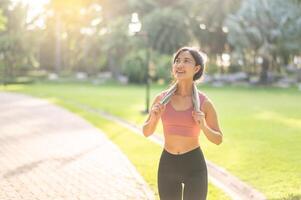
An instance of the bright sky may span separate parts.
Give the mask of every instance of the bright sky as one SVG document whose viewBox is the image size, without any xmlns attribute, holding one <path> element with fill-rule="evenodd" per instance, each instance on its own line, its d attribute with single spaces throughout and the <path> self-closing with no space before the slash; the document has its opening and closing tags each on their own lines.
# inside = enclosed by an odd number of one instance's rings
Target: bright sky
<svg viewBox="0 0 301 200">
<path fill-rule="evenodd" d="M 29 6 L 29 12 L 27 17 L 27 21 L 31 21 L 35 16 L 43 12 L 43 6 L 49 2 L 51 0 L 11 0 L 13 4 L 13 5 L 19 2 L 21 2 Z M 38 23 L 37 25 L 39 26 Z"/>
</svg>

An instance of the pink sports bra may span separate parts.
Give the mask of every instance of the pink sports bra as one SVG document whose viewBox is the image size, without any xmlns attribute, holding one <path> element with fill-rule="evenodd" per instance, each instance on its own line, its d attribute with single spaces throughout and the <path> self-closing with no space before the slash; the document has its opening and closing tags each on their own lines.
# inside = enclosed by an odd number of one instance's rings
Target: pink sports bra
<svg viewBox="0 0 301 200">
<path fill-rule="evenodd" d="M 200 132 L 200 128 L 194 120 L 192 116 L 193 106 L 192 106 L 188 109 L 182 111 L 176 111 L 172 105 L 170 100 L 166 105 L 165 111 L 162 113 L 161 118 L 164 134 L 170 134 L 183 136 L 190 137 L 195 137 L 199 136 Z M 205 94 L 199 92 L 200 103 L 200 107 L 201 109 L 203 104 L 207 98 Z M 162 97 L 165 93 L 165 91 L 162 95 Z"/>
</svg>

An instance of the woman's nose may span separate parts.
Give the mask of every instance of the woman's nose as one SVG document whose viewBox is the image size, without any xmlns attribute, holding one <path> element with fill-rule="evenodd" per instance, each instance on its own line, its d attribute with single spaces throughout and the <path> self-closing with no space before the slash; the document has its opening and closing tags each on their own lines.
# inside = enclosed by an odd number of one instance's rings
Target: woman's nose
<svg viewBox="0 0 301 200">
<path fill-rule="evenodd" d="M 177 68 L 183 68 L 184 67 L 183 62 L 178 62 L 180 63 L 177 63 L 176 67 L 177 65 Z"/>
</svg>

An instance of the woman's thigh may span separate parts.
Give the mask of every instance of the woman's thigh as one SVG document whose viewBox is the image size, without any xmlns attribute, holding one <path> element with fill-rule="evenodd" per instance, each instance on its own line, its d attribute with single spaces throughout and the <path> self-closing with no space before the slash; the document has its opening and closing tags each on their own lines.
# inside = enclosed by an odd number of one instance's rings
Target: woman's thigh
<svg viewBox="0 0 301 200">
<path fill-rule="evenodd" d="M 183 197 L 184 195 L 184 200 L 206 200 L 207 193 L 208 187 L 208 183 L 207 172 L 204 171 L 194 175 L 194 176 L 189 177 L 185 182 L 184 187 L 184 192 Z"/>
<path fill-rule="evenodd" d="M 158 188 L 159 192 L 160 200 L 181 200 L 182 198 L 182 183 L 172 180 L 167 177 L 161 176 L 158 180 Z"/>
<path fill-rule="evenodd" d="M 176 166 L 177 166 L 176 160 L 171 156 L 165 152 L 163 152 L 161 156 L 161 157 L 158 170 L 158 188 L 159 192 L 160 200 L 181 200 L 182 194 L 182 183 L 180 179 L 179 178 L 179 173 Z"/>
</svg>

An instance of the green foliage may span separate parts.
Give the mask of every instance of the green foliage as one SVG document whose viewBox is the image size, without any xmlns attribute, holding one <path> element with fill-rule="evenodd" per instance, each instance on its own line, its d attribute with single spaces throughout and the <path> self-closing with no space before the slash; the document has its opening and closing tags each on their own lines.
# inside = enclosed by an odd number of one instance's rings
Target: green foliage
<svg viewBox="0 0 301 200">
<path fill-rule="evenodd" d="M 152 55 L 152 61 L 154 69 L 154 74 L 153 78 L 155 81 L 162 80 L 166 83 L 168 83 L 170 82 L 172 77 L 171 73 L 172 67 L 172 56 L 171 56 L 167 54 L 161 54 L 157 52 L 153 52 Z"/>
<path fill-rule="evenodd" d="M 128 33 L 128 18 L 124 18 L 121 17 L 117 18 L 113 21 L 108 22 L 106 29 L 109 31 L 100 39 L 100 41 L 99 45 L 101 46 L 102 52 L 102 53 L 106 55 L 109 61 L 108 61 L 111 68 L 118 68 L 118 66 L 121 66 L 123 58 L 128 54 L 128 52 L 130 45 Z"/>
<path fill-rule="evenodd" d="M 260 83 L 267 83 L 268 77 L 267 73 L 273 63 L 279 70 L 281 65 L 284 66 L 288 64 L 288 59 L 289 55 L 298 55 L 301 51 L 301 5 L 292 0 L 286 1 L 277 0 L 269 2 L 265 0 L 245 0 L 236 14 L 230 15 L 227 18 L 225 23 L 227 27 L 229 27 L 228 41 L 234 48 L 238 52 L 242 53 L 242 59 L 254 65 L 254 61 L 257 56 L 259 56 L 264 60 L 260 65 L 262 70 L 256 74 L 260 74 Z M 248 54 L 251 59 L 248 60 Z"/>
<path fill-rule="evenodd" d="M 248 0 L 243 2 L 241 7 L 235 15 L 231 15 L 226 19 L 226 24 L 229 28 L 228 41 L 238 50 L 246 49 L 249 50 L 254 50 L 261 54 L 266 54 L 271 55 L 272 53 L 276 53 L 280 51 L 286 51 L 290 53 L 301 51 L 301 40 L 300 42 L 301 34 L 301 7 L 293 1 L 285 1 L 277 0 L 269 2 L 262 0 Z"/>
<path fill-rule="evenodd" d="M 9 3 L 4 1 L 0 5 L 2 9 L 3 13 L 2 13 L 5 18 L 6 24 L 6 28 L 0 32 L 0 49 L 1 55 L 0 62 L 2 67 L 2 71 L 0 74 L 2 81 L 6 82 L 13 81 L 17 75 L 24 75 L 26 71 L 33 67 L 37 66 L 36 46 L 36 42 L 40 40 L 35 37 L 37 36 L 35 31 L 28 30 L 28 25 L 25 20 L 27 13 L 27 7 L 18 2 L 13 8 L 8 8 Z"/>
<path fill-rule="evenodd" d="M 145 83 L 146 79 L 147 61 L 147 54 L 150 53 L 151 55 L 151 59 L 149 65 L 149 72 L 150 78 L 154 81 L 159 81 L 167 83 L 171 81 L 171 67 L 172 69 L 171 60 L 171 56 L 166 54 L 162 54 L 154 51 L 152 52 L 147 52 L 147 50 L 143 49 L 137 51 L 133 51 L 128 54 L 123 61 L 123 68 L 122 72 L 127 76 L 128 76 L 130 82 L 135 83 Z"/>
<path fill-rule="evenodd" d="M 188 18 L 190 26 L 189 27 L 191 30 L 195 39 L 198 43 L 202 50 L 209 54 L 213 54 L 214 55 L 223 53 L 225 50 L 225 46 L 227 43 L 227 33 L 223 32 L 224 21 L 226 17 L 230 14 L 235 12 L 239 8 L 240 4 L 240 0 L 212 0 L 208 1 L 190 0 L 188 1 L 183 1 L 183 6 L 188 14 Z M 200 24 L 204 25 L 203 29 L 200 28 Z"/>
<path fill-rule="evenodd" d="M 13 76 L 24 73 L 29 69 L 40 69 L 59 72 L 69 72 L 84 71 L 91 75 L 106 70 L 112 71 L 114 77 L 125 71 L 127 75 L 131 72 L 139 76 L 135 78 L 131 75 L 130 81 L 143 82 L 144 78 L 139 72 L 142 68 L 139 60 L 130 60 L 138 57 L 130 52 L 148 48 L 157 55 L 151 57 L 151 76 L 154 81 L 164 79 L 167 83 L 170 79 L 169 60 L 174 52 L 181 46 L 198 46 L 211 57 L 209 72 L 213 73 L 218 71 L 215 63 L 217 56 L 225 52 L 232 54 L 231 63 L 233 59 L 233 49 L 241 55 L 237 59 L 244 61 L 243 65 L 253 67 L 250 69 L 244 66 L 244 71 L 253 71 L 254 65 L 254 58 L 259 55 L 263 55 L 276 65 L 287 65 L 295 55 L 299 55 L 301 51 L 301 14 L 300 1 L 294 0 L 283 1 L 279 0 L 272 1 L 262 0 L 213 0 L 209 1 L 201 0 L 189 0 L 185 1 L 177 0 L 115 0 L 111 1 L 107 0 L 82 0 L 68 1 L 51 0 L 44 13 L 29 22 L 25 21 L 27 14 L 27 9 L 20 4 L 9 10 L 10 0 L 0 0 L 0 9 L 0 67 L 4 76 Z M 142 30 L 136 35 L 144 37 L 128 37 L 128 26 L 132 12 L 137 12 L 142 23 Z M 45 19 L 45 30 L 34 27 L 35 21 Z M 234 71 L 240 70 L 238 66 L 234 69 Z M 269 70 L 277 68 L 267 68 L 265 73 Z M 237 65 L 237 61 L 230 64 Z M 135 65 L 138 69 L 132 69 Z"/>
<path fill-rule="evenodd" d="M 0 32 L 5 30 L 7 19 L 3 14 L 3 12 L 0 8 Z"/>
<path fill-rule="evenodd" d="M 123 74 L 127 76 L 128 77 L 130 82 L 140 83 L 144 83 L 146 82 L 147 64 L 147 54 L 146 50 L 143 49 L 141 50 L 129 52 L 125 58 L 124 57 L 122 69 Z"/>
<path fill-rule="evenodd" d="M 137 12 L 142 14 L 142 16 L 144 16 L 149 13 L 151 13 L 154 9 L 158 8 L 158 2 L 157 2 L 153 0 L 129 0 L 129 4 L 132 12 Z"/>
<path fill-rule="evenodd" d="M 214 62 L 208 62 L 205 69 L 205 73 L 207 74 L 211 74 L 211 75 L 219 72 L 219 66 Z"/>
<path fill-rule="evenodd" d="M 145 30 L 148 34 L 149 41 L 149 45 L 155 50 L 161 53 L 167 54 L 171 54 L 175 52 L 179 47 L 187 45 L 190 42 L 189 27 L 186 20 L 185 22 L 186 13 L 179 9 L 165 8 L 162 9 L 158 8 L 145 16 L 143 23 L 145 27 Z"/>
</svg>

